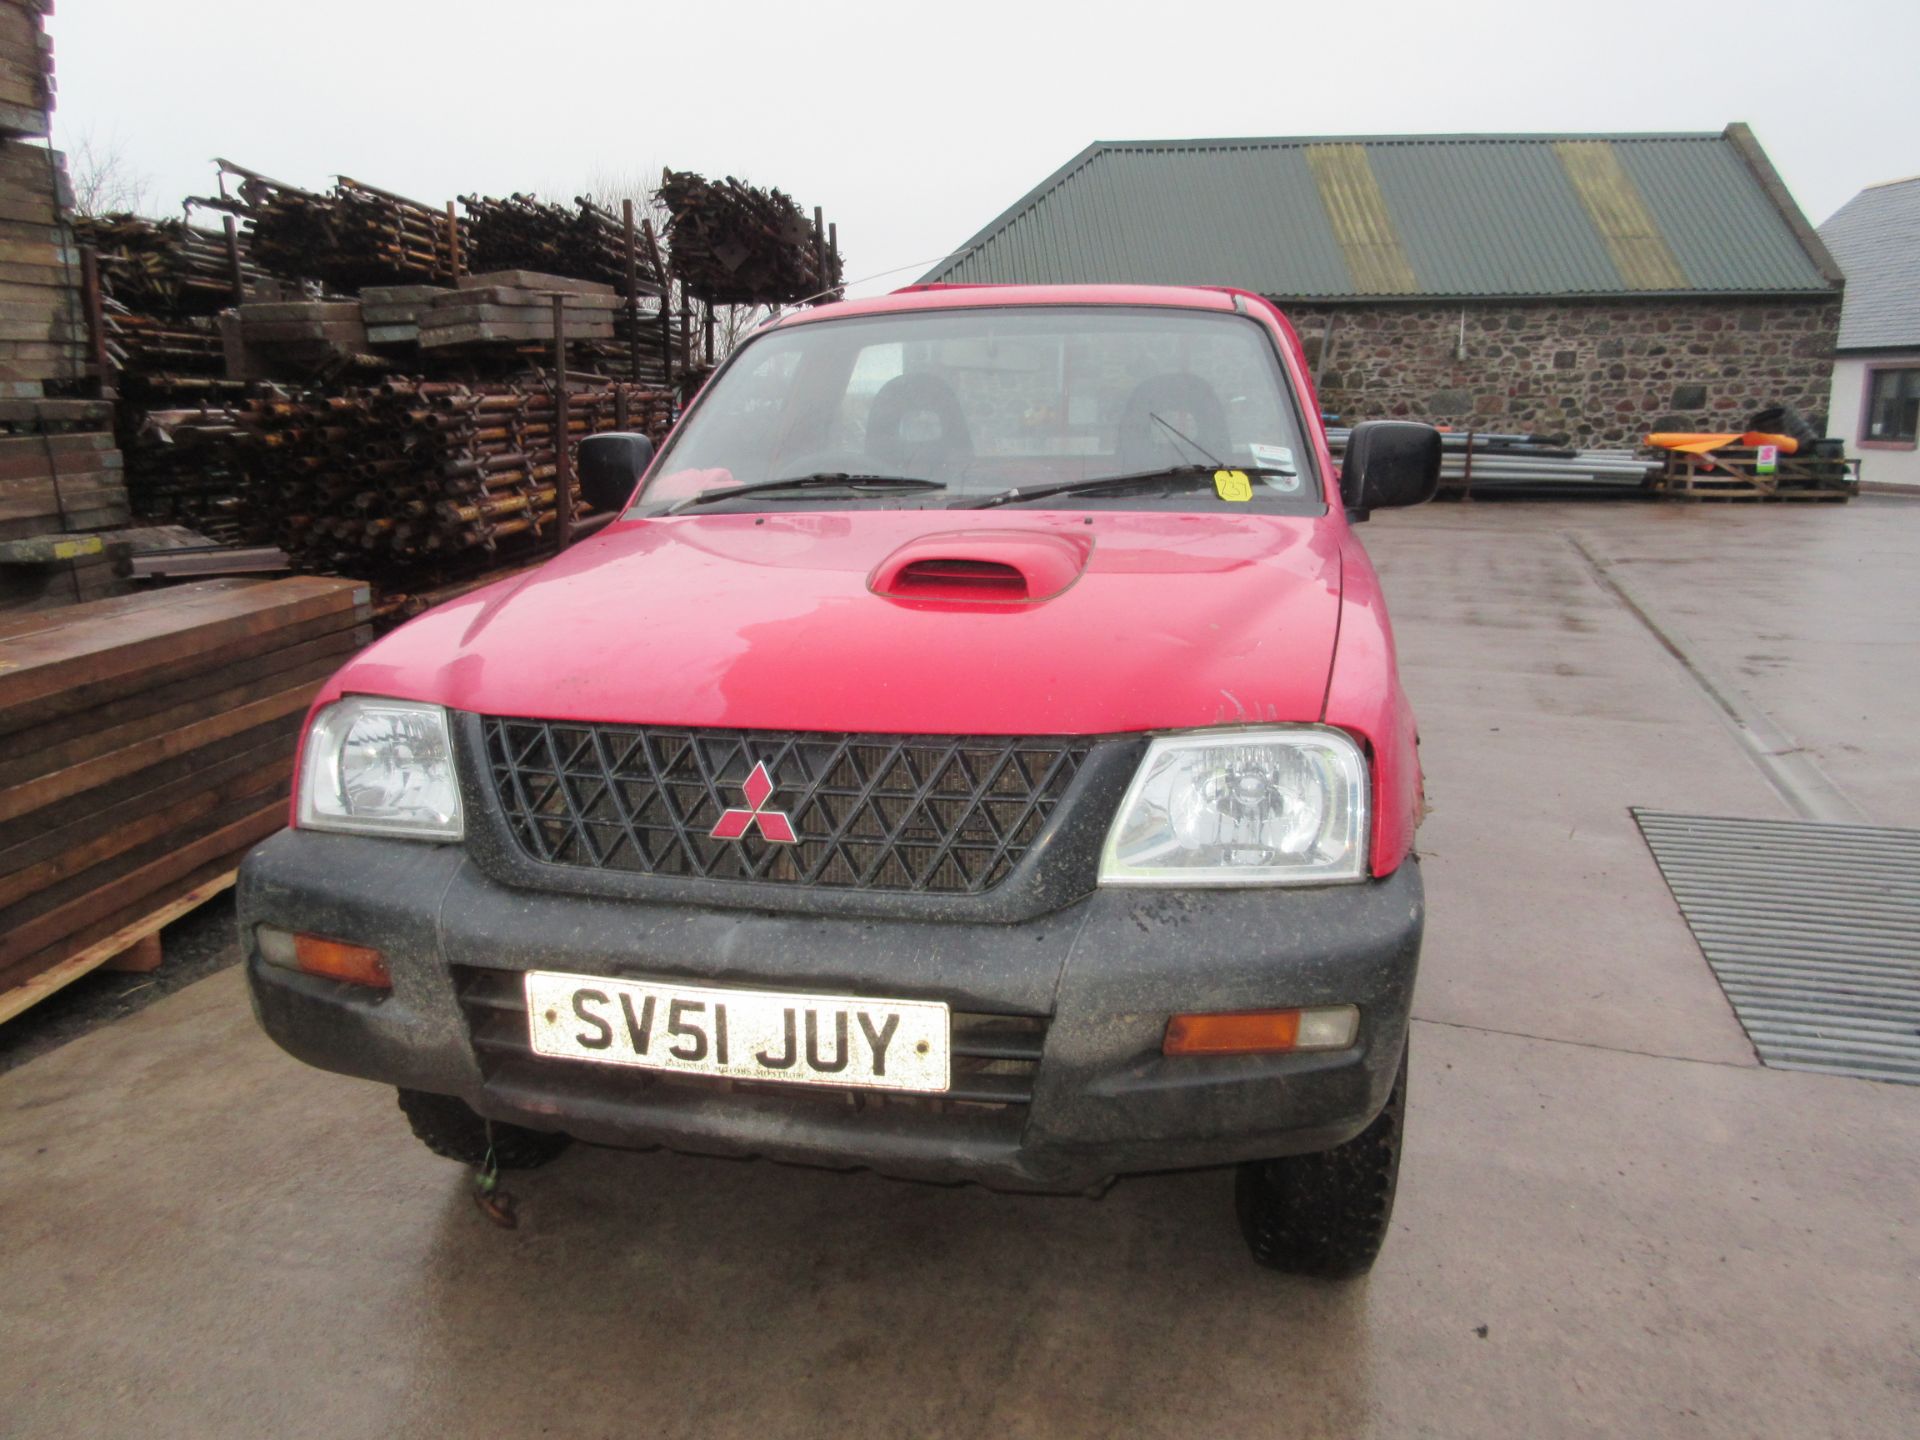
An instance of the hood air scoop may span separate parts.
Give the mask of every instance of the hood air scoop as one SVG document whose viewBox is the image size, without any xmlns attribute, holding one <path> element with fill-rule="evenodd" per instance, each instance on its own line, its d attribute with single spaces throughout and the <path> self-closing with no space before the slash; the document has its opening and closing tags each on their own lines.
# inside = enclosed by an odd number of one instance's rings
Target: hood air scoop
<svg viewBox="0 0 1920 1440">
<path fill-rule="evenodd" d="M 869 576 L 869 588 L 876 594 L 895 600 L 987 605 L 1030 604 L 1049 600 L 1070 587 L 1083 571 L 1093 548 L 1092 538 L 1021 529 L 988 529 L 937 533 L 919 537 L 891 553 Z"/>
</svg>

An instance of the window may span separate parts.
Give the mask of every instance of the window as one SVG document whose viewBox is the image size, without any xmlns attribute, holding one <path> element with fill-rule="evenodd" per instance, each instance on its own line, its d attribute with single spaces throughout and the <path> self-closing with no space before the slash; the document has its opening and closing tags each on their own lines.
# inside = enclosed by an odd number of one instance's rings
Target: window
<svg viewBox="0 0 1920 1440">
<path fill-rule="evenodd" d="M 1282 513 L 1319 513 L 1324 501 L 1276 348 L 1257 321 L 1243 315 L 1168 307 L 1045 306 L 908 311 L 791 324 L 758 334 L 717 376 L 671 440 L 640 505 L 668 502 L 729 485 L 833 473 L 903 476 L 936 481 L 944 490 L 840 495 L 819 488 L 750 502 L 764 508 L 812 505 L 918 508 L 981 497 L 1004 490 L 1201 464 L 1256 467 L 1252 506 Z M 1169 493 L 1075 498 L 1070 504 L 1091 508 L 1201 510 L 1217 502 L 1205 486 Z"/>
<path fill-rule="evenodd" d="M 1914 445 L 1920 433 L 1920 368 L 1887 368 L 1869 370 L 1866 413 L 1861 440 L 1870 443 Z"/>
</svg>

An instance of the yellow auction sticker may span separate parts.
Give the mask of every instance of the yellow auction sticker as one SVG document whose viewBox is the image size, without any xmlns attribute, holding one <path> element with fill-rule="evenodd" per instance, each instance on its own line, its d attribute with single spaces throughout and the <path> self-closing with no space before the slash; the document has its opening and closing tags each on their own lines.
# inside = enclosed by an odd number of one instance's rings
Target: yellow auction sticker
<svg viewBox="0 0 1920 1440">
<path fill-rule="evenodd" d="M 1217 495 L 1223 500 L 1234 502 L 1246 502 L 1252 499 L 1252 489 L 1250 479 L 1243 470 L 1216 470 L 1213 477 Z"/>
</svg>

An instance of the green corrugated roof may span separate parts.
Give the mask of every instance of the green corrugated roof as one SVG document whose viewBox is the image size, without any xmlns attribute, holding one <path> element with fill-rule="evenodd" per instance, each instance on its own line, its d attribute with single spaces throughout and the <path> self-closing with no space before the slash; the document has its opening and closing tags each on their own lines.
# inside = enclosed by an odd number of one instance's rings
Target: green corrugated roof
<svg viewBox="0 0 1920 1440">
<path fill-rule="evenodd" d="M 1744 126 L 1718 134 L 1315 137 L 1094 143 L 923 277 L 928 282 L 1229 284 L 1285 299 L 1505 298 L 1655 294 L 1810 294 L 1838 289 L 1837 273 Z"/>
</svg>

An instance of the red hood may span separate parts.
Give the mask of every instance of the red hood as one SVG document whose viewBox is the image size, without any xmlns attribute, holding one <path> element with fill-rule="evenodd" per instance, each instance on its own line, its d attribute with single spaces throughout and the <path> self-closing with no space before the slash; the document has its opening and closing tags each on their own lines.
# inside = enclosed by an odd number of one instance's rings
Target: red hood
<svg viewBox="0 0 1920 1440">
<path fill-rule="evenodd" d="M 797 514 L 689 516 L 618 523 L 534 572 L 440 607 L 389 636 L 339 672 L 322 699 L 348 691 L 417 699 L 488 714 L 750 728 L 911 733 L 1101 733 L 1253 721 L 1316 721 L 1323 713 L 1340 607 L 1339 542 L 1333 527 L 1315 519 L 1138 512 L 1019 512 L 848 511 Z M 1009 532 L 1009 554 L 1066 548 L 1032 535 L 1064 537 L 1082 571 L 1049 599 L 1018 605 L 887 599 L 869 590 L 870 575 L 907 542 L 963 527 L 970 543 L 992 549 L 994 532 Z"/>
</svg>

